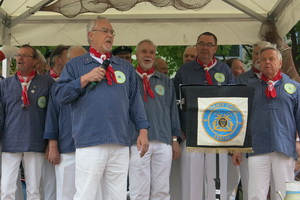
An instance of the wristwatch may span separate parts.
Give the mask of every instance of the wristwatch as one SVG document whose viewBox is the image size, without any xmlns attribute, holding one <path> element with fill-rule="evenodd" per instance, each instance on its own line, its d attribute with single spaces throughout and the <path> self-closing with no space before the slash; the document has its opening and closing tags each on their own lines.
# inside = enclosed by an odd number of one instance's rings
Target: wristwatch
<svg viewBox="0 0 300 200">
<path fill-rule="evenodd" d="M 174 138 L 171 140 L 174 142 L 179 142 L 178 137 Z"/>
</svg>

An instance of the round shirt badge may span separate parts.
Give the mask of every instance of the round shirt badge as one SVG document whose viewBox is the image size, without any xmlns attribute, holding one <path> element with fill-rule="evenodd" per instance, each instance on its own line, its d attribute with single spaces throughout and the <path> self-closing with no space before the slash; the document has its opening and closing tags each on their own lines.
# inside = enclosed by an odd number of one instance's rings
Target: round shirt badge
<svg viewBox="0 0 300 200">
<path fill-rule="evenodd" d="M 155 88 L 155 90 L 157 94 L 162 96 L 163 95 L 165 94 L 165 90 L 163 86 L 161 85 L 156 85 Z"/>
<path fill-rule="evenodd" d="M 224 74 L 220 73 L 215 73 L 214 77 L 219 83 L 223 83 L 225 81 L 225 77 Z"/>
<path fill-rule="evenodd" d="M 290 83 L 286 83 L 284 86 L 284 88 L 286 91 L 287 92 L 290 94 L 293 94 L 296 90 L 296 86 Z"/>
<path fill-rule="evenodd" d="M 126 81 L 126 77 L 123 72 L 119 71 L 115 71 L 114 74 L 115 72 L 115 78 L 116 76 L 117 83 L 121 84 L 125 82 Z"/>
<path fill-rule="evenodd" d="M 41 96 L 40 98 L 39 96 L 38 102 L 38 106 L 41 108 L 45 108 L 46 106 L 46 97 L 45 96 Z"/>
<path fill-rule="evenodd" d="M 235 105 L 231 103 L 221 101 L 223 102 L 216 102 L 208 106 L 204 111 L 202 117 L 202 121 L 205 132 L 207 136 L 216 141 L 223 143 L 228 142 L 232 140 L 239 135 L 243 127 L 244 122 L 244 118 L 242 113 L 239 108 Z"/>
</svg>

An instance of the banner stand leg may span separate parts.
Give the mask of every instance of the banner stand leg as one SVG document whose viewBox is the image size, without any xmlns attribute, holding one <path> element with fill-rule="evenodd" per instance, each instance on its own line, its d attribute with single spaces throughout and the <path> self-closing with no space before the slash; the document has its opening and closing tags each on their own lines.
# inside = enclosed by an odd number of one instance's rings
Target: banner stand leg
<svg viewBox="0 0 300 200">
<path fill-rule="evenodd" d="M 216 199 L 216 200 L 220 200 L 220 188 L 221 184 L 219 170 L 219 153 L 216 153 L 216 178 L 214 179 L 215 183 Z"/>
</svg>

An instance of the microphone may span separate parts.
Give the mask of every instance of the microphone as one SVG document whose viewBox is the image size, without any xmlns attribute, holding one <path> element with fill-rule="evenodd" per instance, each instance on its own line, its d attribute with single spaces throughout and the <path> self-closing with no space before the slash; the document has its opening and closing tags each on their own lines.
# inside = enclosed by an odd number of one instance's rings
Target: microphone
<svg viewBox="0 0 300 200">
<path fill-rule="evenodd" d="M 100 67 L 106 70 L 110 64 L 110 60 L 106 59 L 108 60 L 104 60 Z M 91 89 L 91 90 L 95 88 L 98 82 L 97 81 L 93 81 L 95 82 L 92 82 L 89 88 Z"/>
</svg>

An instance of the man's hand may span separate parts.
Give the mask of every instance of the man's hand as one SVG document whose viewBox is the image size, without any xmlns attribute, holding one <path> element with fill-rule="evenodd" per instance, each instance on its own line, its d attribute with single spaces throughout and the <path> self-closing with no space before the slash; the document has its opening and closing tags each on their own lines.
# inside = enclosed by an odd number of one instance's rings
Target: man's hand
<svg viewBox="0 0 300 200">
<path fill-rule="evenodd" d="M 46 152 L 46 154 L 48 162 L 54 165 L 59 164 L 60 162 L 60 154 L 58 148 L 57 140 L 49 140 L 48 147 L 48 152 Z"/>
<path fill-rule="evenodd" d="M 143 157 L 148 150 L 149 146 L 148 136 L 148 132 L 147 129 L 142 129 L 139 131 L 139 135 L 137 139 L 137 150 L 140 151 L 140 157 Z"/>
<path fill-rule="evenodd" d="M 242 161 L 242 153 L 234 153 L 232 156 L 232 160 L 234 165 L 239 166 L 241 165 Z"/>
<path fill-rule="evenodd" d="M 89 83 L 94 82 L 98 82 L 102 81 L 105 76 L 106 72 L 106 70 L 100 67 L 97 67 L 95 68 L 88 73 L 80 77 L 82 78 L 80 78 L 81 84 L 81 88 L 82 88 L 86 87 Z"/>
<path fill-rule="evenodd" d="M 173 159 L 174 160 L 178 159 L 181 155 L 181 151 L 179 143 L 177 141 L 173 141 L 172 143 L 172 147 Z"/>
</svg>

